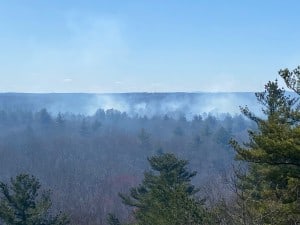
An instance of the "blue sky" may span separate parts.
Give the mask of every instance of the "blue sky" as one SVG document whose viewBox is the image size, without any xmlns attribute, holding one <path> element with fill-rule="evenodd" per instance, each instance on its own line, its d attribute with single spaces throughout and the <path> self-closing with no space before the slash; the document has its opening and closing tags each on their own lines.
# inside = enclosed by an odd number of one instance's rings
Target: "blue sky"
<svg viewBox="0 0 300 225">
<path fill-rule="evenodd" d="M 190 0 L 186 1 L 176 0 L 111 0 L 107 1 L 45 0 L 0 0 L 0 92 L 123 92 L 210 91 L 261 91 L 266 81 L 278 78 L 277 71 L 282 68 L 293 68 L 300 64 L 300 31 L 299 27 L 300 17 L 300 1 L 253 0 L 244 1 Z"/>
</svg>

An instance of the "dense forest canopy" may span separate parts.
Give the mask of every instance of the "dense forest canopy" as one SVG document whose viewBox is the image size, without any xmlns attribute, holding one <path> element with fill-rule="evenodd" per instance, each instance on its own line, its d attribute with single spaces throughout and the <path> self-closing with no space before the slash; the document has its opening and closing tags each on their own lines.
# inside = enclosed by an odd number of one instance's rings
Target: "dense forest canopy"
<svg viewBox="0 0 300 225">
<path fill-rule="evenodd" d="M 228 143 L 232 137 L 242 141 L 247 139 L 247 129 L 255 124 L 238 115 L 225 114 L 221 117 L 195 115 L 192 120 L 188 120 L 183 115 L 175 119 L 168 115 L 151 117 L 137 116 L 133 117 L 113 109 L 108 110 L 98 109 L 94 115 L 89 116 L 80 114 L 64 113 L 52 114 L 46 109 L 42 109 L 36 112 L 32 111 L 18 111 L 4 110 L 0 111 L 0 174 L 1 180 L 6 181 L 11 177 L 24 172 L 32 174 L 39 178 L 42 184 L 53 190 L 53 204 L 71 214 L 74 222 L 92 224 L 96 219 L 105 222 L 106 214 L 111 211 L 120 212 L 121 215 L 126 215 L 126 208 L 119 204 L 120 200 L 116 194 L 120 191 L 124 191 L 141 180 L 143 171 L 148 168 L 146 157 L 165 152 L 172 152 L 191 161 L 190 165 L 199 172 L 195 180 L 199 185 L 214 180 L 219 183 L 225 171 L 229 171 L 233 162 L 234 154 Z"/>
<path fill-rule="evenodd" d="M 264 91 L 255 94 L 261 113 L 251 111 L 251 106 L 241 107 L 241 114 L 197 114 L 189 118 L 182 112 L 152 115 L 129 114 L 115 109 L 99 109 L 94 113 L 89 115 L 66 112 L 52 113 L 45 108 L 39 109 L 15 109 L 5 106 L 0 112 L 0 195 L 0 221 L 7 225 L 24 224 L 69 224 L 69 218 L 72 224 L 101 224 L 120 225 L 123 220 L 125 224 L 144 225 L 198 225 L 202 224 L 239 225 L 294 225 L 300 222 L 299 143 L 299 104 L 298 100 L 300 67 L 292 71 L 286 69 L 279 72 L 289 88 L 295 92 L 292 96 L 279 86 L 277 81 L 266 83 Z M 49 192 L 38 195 L 41 184 L 53 190 L 51 201 Z M 66 214 L 60 214 L 62 209 Z"/>
</svg>

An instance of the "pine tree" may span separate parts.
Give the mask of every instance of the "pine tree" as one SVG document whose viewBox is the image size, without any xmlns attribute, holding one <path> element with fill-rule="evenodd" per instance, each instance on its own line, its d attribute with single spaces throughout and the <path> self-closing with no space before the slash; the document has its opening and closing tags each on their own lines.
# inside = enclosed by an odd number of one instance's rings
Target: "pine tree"
<svg viewBox="0 0 300 225">
<path fill-rule="evenodd" d="M 204 202 L 196 199 L 195 194 L 199 191 L 191 184 L 191 180 L 196 174 L 196 172 L 190 172 L 187 168 L 188 161 L 178 159 L 174 154 L 164 153 L 163 154 L 149 158 L 148 160 L 152 169 L 151 171 L 145 172 L 143 181 L 139 186 L 130 190 L 130 195 L 120 194 L 124 204 L 134 207 L 133 214 L 137 225 L 185 225 L 208 224 L 209 216 L 203 204 Z"/>
<path fill-rule="evenodd" d="M 109 225 L 121 225 L 121 224 L 118 218 L 113 214 L 108 214 L 107 221 Z"/>
<path fill-rule="evenodd" d="M 141 149 L 143 150 L 147 150 L 147 151 L 151 150 L 151 137 L 150 133 L 149 133 L 143 128 L 142 128 L 139 133 L 138 136 L 139 144 Z"/>
<path fill-rule="evenodd" d="M 62 127 L 64 127 L 65 123 L 65 121 L 64 116 L 60 113 L 58 113 L 58 114 L 55 121 L 57 126 L 61 128 Z"/>
<path fill-rule="evenodd" d="M 11 178 L 11 185 L 0 182 L 0 221 L 7 225 L 64 225 L 69 224 L 69 222 L 65 215 L 59 214 L 53 217 L 49 212 L 51 205 L 50 193 L 45 191 L 40 194 L 39 190 L 41 186 L 38 180 L 34 177 L 27 174 L 19 174 L 15 179 Z"/>
<path fill-rule="evenodd" d="M 251 216 L 250 222 L 245 224 L 252 224 L 293 225 L 300 222 L 300 142 L 299 109 L 297 103 L 297 99 L 292 98 L 285 93 L 284 89 L 279 88 L 277 81 L 273 82 L 269 82 L 265 87 L 265 91 L 260 93 L 256 93 L 257 100 L 263 106 L 262 111 L 264 115 L 262 118 L 255 115 L 246 107 L 241 109 L 243 114 L 256 123 L 258 129 L 255 131 L 249 131 L 250 142 L 243 146 L 232 140 L 232 144 L 237 153 L 237 159 L 247 162 L 249 166 L 248 174 L 241 177 L 239 186 L 245 194 L 244 199 L 246 205 Z"/>
<path fill-rule="evenodd" d="M 279 75 L 283 78 L 285 82 L 288 87 L 298 94 L 300 94 L 300 66 L 299 66 L 292 71 L 288 70 L 287 68 L 279 71 Z"/>
</svg>

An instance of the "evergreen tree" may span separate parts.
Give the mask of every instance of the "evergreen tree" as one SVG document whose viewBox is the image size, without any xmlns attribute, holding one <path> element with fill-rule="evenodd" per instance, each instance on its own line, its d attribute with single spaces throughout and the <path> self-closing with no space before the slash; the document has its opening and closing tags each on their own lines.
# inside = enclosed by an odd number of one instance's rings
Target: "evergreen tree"
<svg viewBox="0 0 300 225">
<path fill-rule="evenodd" d="M 7 225 L 62 225 L 69 224 L 68 220 L 65 215 L 59 214 L 55 216 L 50 215 L 49 211 L 51 206 L 51 202 L 49 192 L 43 192 L 39 195 L 40 184 L 38 180 L 34 177 L 27 174 L 19 174 L 15 179 L 11 178 L 11 187 L 7 184 L 0 182 L 0 221 Z"/>
<path fill-rule="evenodd" d="M 289 69 L 284 69 L 279 71 L 279 75 L 283 78 L 287 86 L 298 94 L 300 94 L 300 66 L 299 66 L 292 71 L 288 70 Z"/>
<path fill-rule="evenodd" d="M 41 109 L 39 112 L 38 111 L 36 115 L 39 122 L 43 125 L 47 125 L 51 124 L 52 120 L 51 116 L 45 108 Z"/>
<path fill-rule="evenodd" d="M 265 91 L 260 93 L 256 93 L 257 100 L 263 106 L 262 111 L 264 115 L 262 118 L 255 115 L 246 107 L 241 109 L 243 114 L 256 123 L 258 129 L 255 131 L 249 131 L 250 142 L 243 146 L 239 145 L 236 141 L 232 141 L 232 144 L 237 153 L 237 159 L 248 162 L 249 168 L 248 173 L 240 178 L 239 187 L 244 194 L 243 199 L 250 216 L 248 224 L 294 225 L 300 222 L 300 140 L 300 128 L 299 123 L 300 114 L 296 99 L 286 95 L 284 89 L 279 88 L 277 81 L 273 82 L 269 82 L 265 87 Z"/>
<path fill-rule="evenodd" d="M 108 214 L 107 221 L 109 225 L 121 225 L 121 224 L 118 218 L 113 214 Z"/>
<path fill-rule="evenodd" d="M 199 191 L 191 184 L 191 180 L 196 174 L 196 172 L 190 172 L 187 168 L 188 161 L 178 159 L 174 154 L 164 153 L 163 154 L 149 158 L 148 160 L 152 169 L 151 171 L 145 172 L 143 181 L 139 186 L 130 190 L 130 195 L 120 194 L 124 204 L 134 207 L 133 214 L 137 225 L 185 225 L 208 224 L 209 220 L 208 214 L 203 205 L 204 202 L 196 199 L 195 194 Z"/>
<path fill-rule="evenodd" d="M 228 145 L 229 140 L 230 142 L 231 135 L 223 126 L 221 127 L 220 127 L 214 135 L 214 138 L 216 142 L 223 145 L 224 146 Z"/>
<path fill-rule="evenodd" d="M 141 149 L 144 150 L 151 150 L 151 135 L 143 128 L 142 128 L 139 133 L 138 136 L 139 144 Z"/>
<path fill-rule="evenodd" d="M 88 124 L 89 125 L 85 118 L 84 117 L 80 125 L 80 129 L 79 131 L 81 135 L 85 137 L 89 136 L 90 132 L 89 128 Z"/>
<path fill-rule="evenodd" d="M 64 116 L 60 113 L 59 112 L 56 118 L 56 121 L 55 121 L 58 127 L 64 127 L 65 123 L 65 121 Z"/>
</svg>

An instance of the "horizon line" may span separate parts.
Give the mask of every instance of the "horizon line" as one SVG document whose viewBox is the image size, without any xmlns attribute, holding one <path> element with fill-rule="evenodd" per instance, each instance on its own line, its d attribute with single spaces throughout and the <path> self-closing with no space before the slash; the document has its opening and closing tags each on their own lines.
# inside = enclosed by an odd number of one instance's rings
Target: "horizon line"
<svg viewBox="0 0 300 225">
<path fill-rule="evenodd" d="M 171 92 L 165 91 L 152 91 L 154 92 L 146 91 L 142 91 L 122 92 L 16 92 L 12 91 L 12 92 L 9 91 L 5 92 L 1 92 L 0 90 L 0 94 L 42 94 L 40 95 L 47 94 L 79 94 L 96 95 L 115 94 L 200 94 L 204 93 L 213 94 L 220 94 L 239 93 L 255 93 L 259 91 L 169 91 Z M 292 92 L 290 91 L 285 91 L 288 92 Z"/>
</svg>

